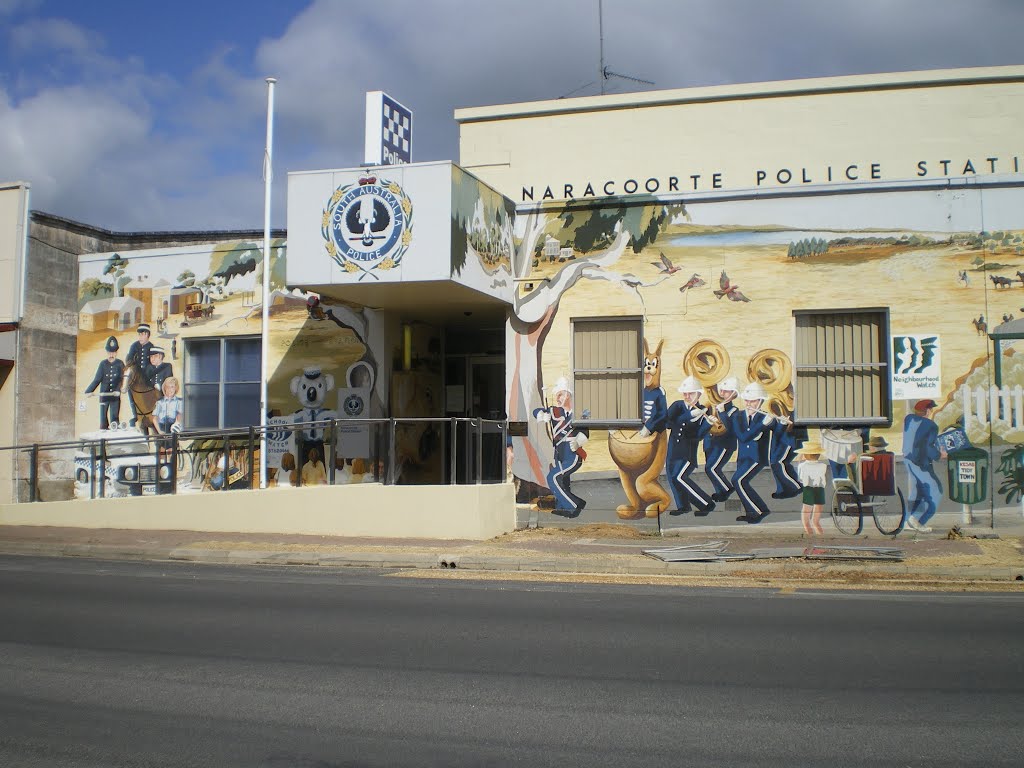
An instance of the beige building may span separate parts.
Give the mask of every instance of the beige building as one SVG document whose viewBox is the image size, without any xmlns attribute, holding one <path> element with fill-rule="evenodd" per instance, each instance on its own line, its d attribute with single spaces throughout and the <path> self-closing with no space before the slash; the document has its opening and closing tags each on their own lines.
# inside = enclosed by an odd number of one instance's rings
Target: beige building
<svg viewBox="0 0 1024 768">
<path fill-rule="evenodd" d="M 1024 151 L 1017 136 L 1024 121 L 1024 66 L 1009 66 L 826 78 L 635 93 L 458 109 L 454 116 L 460 127 L 460 164 L 520 204 L 648 194 L 717 194 L 756 189 L 808 190 L 828 186 L 901 181 L 940 181 L 954 177 L 1021 173 L 1024 169 Z"/>
<path fill-rule="evenodd" d="M 665 405 L 679 402 L 683 378 L 693 375 L 712 404 L 721 380 L 765 387 L 764 406 L 820 434 L 870 429 L 904 453 L 904 421 L 920 402 L 936 401 L 935 423 L 993 451 L 1024 441 L 1024 424 L 1011 404 L 1023 373 L 1012 348 L 1024 335 L 1013 330 L 1024 279 L 1024 152 L 1018 127 L 1024 124 L 1024 66 L 854 76 L 639 93 L 459 109 L 460 164 L 516 203 L 519 247 L 512 275 L 517 288 L 507 340 L 508 414 L 515 427 L 515 475 L 552 491 L 560 515 L 635 519 L 686 508 L 685 479 L 665 456 Z M 558 433 L 575 440 L 572 452 L 534 420 L 552 406 L 553 387 L 573 393 L 573 426 Z M 771 459 L 779 499 L 791 493 L 779 476 L 790 470 Z M 902 486 L 911 500 L 921 498 L 924 480 Z M 767 508 L 762 502 L 743 504 L 751 521 Z M 578 471 L 577 480 L 608 481 L 612 488 L 568 481 Z M 671 495 L 655 479 L 659 469 L 670 479 Z M 715 481 L 716 494 L 728 499 L 727 487 Z M 1000 387 L 990 406 L 989 380 Z M 931 504 L 942 481 L 927 490 Z"/>
<path fill-rule="evenodd" d="M 19 347 L 19 327 L 23 313 L 24 268 L 27 234 L 29 189 L 27 184 L 18 182 L 8 184 L 0 183 L 0 446 L 14 445 L 16 438 L 16 415 L 17 363 Z M 14 454 L 8 451 L 0 453 L 0 501 L 8 500 L 12 485 Z"/>
</svg>

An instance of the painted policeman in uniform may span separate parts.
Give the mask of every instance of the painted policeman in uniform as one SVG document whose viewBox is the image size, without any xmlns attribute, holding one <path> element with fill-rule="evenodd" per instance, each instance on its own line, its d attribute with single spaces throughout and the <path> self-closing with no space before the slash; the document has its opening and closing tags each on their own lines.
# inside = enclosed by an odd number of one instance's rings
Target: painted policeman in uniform
<svg viewBox="0 0 1024 768">
<path fill-rule="evenodd" d="M 150 359 L 149 351 L 153 345 L 150 341 L 151 330 L 149 324 L 143 323 L 137 327 L 138 338 L 130 346 L 125 359 L 125 367 L 135 366 L 139 375 L 144 377 L 144 370 Z M 132 427 L 136 425 L 138 414 L 133 400 L 129 397 L 129 402 L 133 416 L 129 423 Z M 122 385 L 122 392 L 127 390 L 128 381 L 126 376 Z"/>
<path fill-rule="evenodd" d="M 566 378 L 562 376 L 554 386 L 555 405 L 533 410 L 533 417 L 539 421 L 551 424 L 551 437 L 554 448 L 553 460 L 547 475 L 547 485 L 557 500 L 553 514 L 571 518 L 578 517 L 587 502 L 571 491 L 571 475 L 581 467 L 586 453 L 583 447 L 589 439 L 589 430 L 577 428 L 573 422 L 573 395 Z"/>
<path fill-rule="evenodd" d="M 740 388 L 735 377 L 728 377 L 717 385 L 718 394 L 724 400 L 715 407 L 715 415 L 724 429 L 718 435 L 719 430 L 710 431 L 704 438 L 703 445 L 706 459 L 705 472 L 712 484 L 714 491 L 710 497 L 715 501 L 720 502 L 725 501 L 734 490 L 731 480 L 724 474 L 724 468 L 736 450 L 737 444 L 736 437 L 731 428 L 732 419 L 737 410 L 734 401 Z"/>
<path fill-rule="evenodd" d="M 671 514 L 681 514 L 691 509 L 691 502 L 696 508 L 695 516 L 707 516 L 715 508 L 715 503 L 690 477 L 697 468 L 697 449 L 702 440 L 710 431 L 712 425 L 703 406 L 698 402 L 704 389 L 693 376 L 688 376 L 677 389 L 684 399 L 673 402 L 668 408 L 666 421 L 670 431 L 666 461 L 666 473 L 677 507 Z"/>
<path fill-rule="evenodd" d="M 116 425 L 119 419 L 121 390 L 124 376 L 124 364 L 117 356 L 119 345 L 116 337 L 110 336 L 105 343 L 106 359 L 100 362 L 94 378 L 85 391 L 89 395 L 99 388 L 100 408 L 100 429 L 105 430 L 112 424 Z"/>
<path fill-rule="evenodd" d="M 149 385 L 162 392 L 162 385 L 164 380 L 173 376 L 173 368 L 171 364 L 163 361 L 165 354 L 162 347 L 155 346 L 151 346 L 149 350 L 149 362 L 143 369 L 143 376 Z"/>
<path fill-rule="evenodd" d="M 746 514 L 737 517 L 737 521 L 755 524 L 760 522 L 770 513 L 764 502 L 752 487 L 752 482 L 758 473 L 769 465 L 770 458 L 771 426 L 775 418 L 760 409 L 769 395 L 761 384 L 754 382 L 747 385 L 739 397 L 745 401 L 745 408 L 736 412 L 731 419 L 731 428 L 737 439 L 737 468 L 733 478 L 733 483 Z"/>
</svg>

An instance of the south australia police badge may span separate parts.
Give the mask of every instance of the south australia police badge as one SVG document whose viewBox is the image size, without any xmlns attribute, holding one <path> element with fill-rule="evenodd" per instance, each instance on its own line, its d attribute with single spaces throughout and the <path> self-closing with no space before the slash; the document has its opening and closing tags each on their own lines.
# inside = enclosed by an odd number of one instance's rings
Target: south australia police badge
<svg viewBox="0 0 1024 768">
<path fill-rule="evenodd" d="M 368 277 L 379 279 L 375 271 L 386 271 L 399 266 L 412 238 L 412 203 L 398 183 L 367 174 L 356 183 L 343 186 L 335 190 L 322 216 L 322 232 L 327 252 L 338 265 L 361 280 Z"/>
</svg>

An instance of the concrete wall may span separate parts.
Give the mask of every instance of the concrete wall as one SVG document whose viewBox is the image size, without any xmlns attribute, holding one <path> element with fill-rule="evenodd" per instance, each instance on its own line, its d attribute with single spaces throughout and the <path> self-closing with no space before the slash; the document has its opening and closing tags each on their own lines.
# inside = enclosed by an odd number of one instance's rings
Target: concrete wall
<svg viewBox="0 0 1024 768">
<path fill-rule="evenodd" d="M 328 486 L 130 498 L 0 505 L 0 525 L 20 525 L 151 530 L 190 530 L 212 532 L 272 533 L 346 536 L 484 540 L 511 531 L 515 526 L 514 487 L 510 484 L 470 486 L 384 486 L 376 485 Z"/>
<path fill-rule="evenodd" d="M 30 236 L 26 267 L 26 289 L 23 319 L 19 330 L 19 352 L 17 378 L 17 423 L 14 441 L 19 445 L 67 440 L 73 433 L 76 337 L 78 321 L 77 292 L 78 280 L 77 253 L 91 245 L 90 238 L 37 221 L 33 218 L 30 222 Z M 70 464 L 65 472 L 57 465 L 52 477 L 40 477 L 39 487 L 43 498 L 53 499 L 70 498 L 72 489 Z M 27 500 L 28 462 L 22 458 L 19 463 L 16 498 Z"/>
</svg>

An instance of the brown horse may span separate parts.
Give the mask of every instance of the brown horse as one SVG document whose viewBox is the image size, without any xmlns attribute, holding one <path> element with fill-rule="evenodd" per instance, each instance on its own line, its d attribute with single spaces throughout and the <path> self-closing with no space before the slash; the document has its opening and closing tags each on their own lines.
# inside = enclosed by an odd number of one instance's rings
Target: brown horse
<svg viewBox="0 0 1024 768">
<path fill-rule="evenodd" d="M 128 391 L 134 405 L 137 416 L 137 426 L 144 435 L 157 434 L 158 432 L 153 415 L 156 405 L 161 396 L 158 390 L 146 381 L 136 364 L 132 364 L 125 367 L 125 376 Z"/>
</svg>

